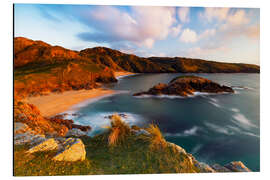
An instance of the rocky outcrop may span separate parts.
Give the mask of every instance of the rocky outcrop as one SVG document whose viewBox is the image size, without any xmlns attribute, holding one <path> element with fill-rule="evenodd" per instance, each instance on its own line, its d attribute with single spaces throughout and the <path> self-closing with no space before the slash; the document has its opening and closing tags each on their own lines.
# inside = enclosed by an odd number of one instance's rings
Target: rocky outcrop
<svg viewBox="0 0 270 180">
<path fill-rule="evenodd" d="M 251 172 L 251 170 L 244 165 L 241 161 L 235 161 L 231 162 L 225 165 L 224 167 L 228 169 L 233 172 Z"/>
<path fill-rule="evenodd" d="M 53 160 L 58 161 L 81 161 L 85 160 L 86 153 L 84 144 L 83 143 L 80 139 L 76 138 L 67 138 L 62 145 L 61 151 L 54 157 L 53 156 Z"/>
<path fill-rule="evenodd" d="M 43 141 L 37 145 L 33 147 L 26 152 L 30 153 L 38 152 L 47 151 L 58 150 L 58 145 L 57 141 L 53 138 L 48 138 L 50 139 L 47 139 Z"/>
<path fill-rule="evenodd" d="M 160 83 L 151 88 L 147 91 L 145 92 L 141 92 L 133 94 L 133 96 L 150 95 L 173 95 L 187 97 L 185 96 L 195 95 L 193 94 L 197 92 L 208 93 L 234 93 L 234 90 L 230 87 L 222 85 L 219 84 L 208 79 L 196 76 L 181 76 L 176 78 L 175 78 L 167 84 Z"/>
<path fill-rule="evenodd" d="M 188 156 L 190 163 L 192 164 L 199 169 L 199 172 L 203 173 L 207 173 L 226 172 L 251 172 L 251 170 L 246 167 L 241 161 L 234 161 L 222 166 L 218 164 L 209 165 L 203 162 L 199 162 L 192 154 L 188 153 L 181 147 L 173 143 L 167 142 L 167 145 L 175 150 L 180 154 L 184 154 Z"/>
<path fill-rule="evenodd" d="M 218 164 L 215 164 L 211 166 L 216 172 L 230 172 L 230 170 L 225 167 Z"/>
</svg>

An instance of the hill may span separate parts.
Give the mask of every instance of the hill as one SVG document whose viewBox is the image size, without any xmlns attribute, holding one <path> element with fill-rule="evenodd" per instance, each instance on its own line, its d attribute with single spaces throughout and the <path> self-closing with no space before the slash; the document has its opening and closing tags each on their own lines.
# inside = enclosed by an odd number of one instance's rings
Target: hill
<svg viewBox="0 0 270 180">
<path fill-rule="evenodd" d="M 126 71 L 138 73 L 224 73 L 260 73 L 260 67 L 256 65 L 235 63 L 225 63 L 195 59 L 176 57 L 154 57 L 146 58 L 120 52 L 109 48 L 101 47 L 90 48 L 79 51 L 74 51 L 58 46 L 53 46 L 41 41 L 35 41 L 22 37 L 16 37 L 14 40 L 14 75 L 15 93 L 24 96 L 48 93 L 51 92 L 59 92 L 74 89 L 89 89 L 97 87 L 99 82 L 107 83 L 117 81 L 114 75 L 114 71 Z"/>
</svg>

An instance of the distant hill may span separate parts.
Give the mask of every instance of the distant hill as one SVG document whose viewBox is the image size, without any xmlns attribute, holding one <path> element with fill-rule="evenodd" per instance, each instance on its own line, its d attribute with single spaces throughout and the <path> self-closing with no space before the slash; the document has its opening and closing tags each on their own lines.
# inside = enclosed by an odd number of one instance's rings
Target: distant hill
<svg viewBox="0 0 270 180">
<path fill-rule="evenodd" d="M 128 54 L 115 50 L 109 48 L 101 47 L 90 48 L 79 51 L 74 51 L 58 46 L 53 46 L 41 41 L 36 41 L 22 37 L 16 37 L 14 40 L 14 57 L 15 93 L 22 95 L 31 95 L 62 91 L 73 89 L 89 89 L 97 87 L 97 82 L 113 82 L 117 81 L 114 75 L 114 71 L 126 71 L 138 73 L 174 73 L 178 72 L 185 73 L 260 73 L 260 67 L 256 65 L 235 63 L 224 63 L 195 59 L 176 57 L 152 57 L 148 58 L 140 57 L 132 54 Z"/>
<path fill-rule="evenodd" d="M 150 72 L 153 73 L 157 72 L 161 73 L 164 72 L 170 73 L 174 72 L 191 73 L 260 73 L 260 67 L 256 65 L 239 63 L 226 63 L 196 59 L 177 57 L 151 57 L 149 58 L 139 57 L 135 55 L 123 53 L 119 51 L 104 47 L 89 48 L 79 51 L 72 51 L 59 46 L 52 46 L 41 41 L 35 41 L 21 37 L 14 38 L 14 56 L 15 54 L 14 62 L 15 68 L 20 67 L 33 63 L 52 64 L 61 62 L 74 60 L 79 61 L 84 61 L 95 64 L 104 65 L 116 71 L 121 71 L 121 70 L 139 73 L 146 73 Z"/>
</svg>

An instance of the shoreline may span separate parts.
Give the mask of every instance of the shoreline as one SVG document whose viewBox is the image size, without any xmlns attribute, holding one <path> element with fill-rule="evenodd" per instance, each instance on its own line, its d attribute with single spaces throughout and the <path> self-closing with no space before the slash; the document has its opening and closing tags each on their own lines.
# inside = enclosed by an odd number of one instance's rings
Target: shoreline
<svg viewBox="0 0 270 180">
<path fill-rule="evenodd" d="M 97 89 L 85 90 L 76 90 L 66 91 L 62 93 L 51 93 L 48 95 L 33 97 L 29 97 L 25 99 L 26 102 L 34 105 L 37 106 L 43 116 L 48 117 L 54 116 L 60 113 L 67 111 L 71 108 L 85 101 L 92 100 L 99 98 L 107 97 L 108 95 L 112 95 L 116 93 L 116 91 L 108 89 L 100 88 L 95 88 Z M 115 72 L 115 77 L 119 78 L 135 74 L 136 73 L 126 72 Z"/>
</svg>

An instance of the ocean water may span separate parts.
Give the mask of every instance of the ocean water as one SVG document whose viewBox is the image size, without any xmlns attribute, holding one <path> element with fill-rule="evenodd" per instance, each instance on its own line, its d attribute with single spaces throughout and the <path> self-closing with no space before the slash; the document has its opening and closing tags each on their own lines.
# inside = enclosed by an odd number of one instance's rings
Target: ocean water
<svg viewBox="0 0 270 180">
<path fill-rule="evenodd" d="M 179 73 L 175 74 L 140 74 L 121 78 L 118 83 L 109 84 L 106 87 L 117 91 L 118 93 L 104 98 L 84 102 L 78 106 L 72 107 L 71 112 L 76 111 L 79 115 L 72 118 L 78 123 L 92 126 L 93 130 L 88 134 L 93 136 L 106 130 L 110 123 L 106 116 L 116 113 L 122 113 L 127 114 L 127 118 L 123 119 L 130 124 L 145 127 L 150 123 L 154 123 L 158 124 L 163 134 L 167 140 L 183 147 L 187 152 L 191 153 L 200 161 L 210 164 L 218 163 L 223 165 L 232 161 L 241 161 L 254 171 L 260 171 L 260 78 L 259 74 L 195 74 L 209 79 L 224 85 L 234 86 L 235 94 L 229 94 L 210 95 L 206 94 L 197 94 L 192 97 L 184 98 L 173 96 L 161 96 L 155 97 L 151 96 L 137 97 L 132 96 L 133 93 L 147 90 L 154 85 L 161 82 L 165 83 L 182 74 Z"/>
</svg>

